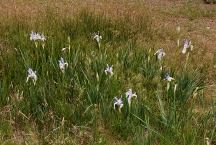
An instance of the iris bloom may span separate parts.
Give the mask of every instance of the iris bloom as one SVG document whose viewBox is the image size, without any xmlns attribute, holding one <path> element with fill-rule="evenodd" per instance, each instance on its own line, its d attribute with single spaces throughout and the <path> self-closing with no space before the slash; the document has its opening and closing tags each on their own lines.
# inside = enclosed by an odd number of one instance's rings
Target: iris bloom
<svg viewBox="0 0 216 145">
<path fill-rule="evenodd" d="M 102 38 L 102 37 L 99 33 L 99 31 L 96 35 L 96 32 L 93 37 L 93 39 L 95 39 L 98 44 L 99 49 L 100 47 L 100 42 Z"/>
<path fill-rule="evenodd" d="M 37 78 L 36 71 L 34 72 L 30 67 L 28 70 L 28 75 L 26 80 L 26 84 L 28 82 L 29 78 L 33 80 L 34 86 L 36 84 Z"/>
<path fill-rule="evenodd" d="M 105 73 L 106 75 L 109 74 L 112 76 L 113 74 L 113 66 L 109 66 L 107 63 L 107 68 L 105 69 Z"/>
<path fill-rule="evenodd" d="M 162 56 L 163 58 L 166 54 L 163 49 L 162 47 L 161 49 L 157 50 L 155 54 L 153 55 L 156 55 L 157 60 L 159 60 L 159 62 L 162 58 Z"/>
<path fill-rule="evenodd" d="M 176 80 L 174 78 L 170 77 L 171 76 L 167 73 L 165 76 L 164 80 L 168 81 L 169 82 L 173 81 L 171 80 Z"/>
<path fill-rule="evenodd" d="M 192 48 L 190 49 L 193 50 L 193 45 L 190 43 L 192 42 L 186 39 L 184 41 L 183 50 L 182 48 L 182 53 L 185 54 L 186 53 L 188 48 Z"/>
<path fill-rule="evenodd" d="M 122 97 L 118 99 L 117 97 L 114 97 L 114 111 L 116 109 L 116 105 L 119 109 L 119 113 L 120 112 L 122 107 L 123 107 L 123 102 Z"/>
<path fill-rule="evenodd" d="M 129 106 L 130 108 L 131 103 L 131 99 L 134 97 L 138 98 L 137 97 L 136 93 L 134 93 L 133 94 L 132 89 L 130 89 L 125 93 L 126 95 L 126 97 L 128 101 Z"/>
<path fill-rule="evenodd" d="M 41 34 L 40 38 L 41 36 L 40 40 L 45 41 L 46 40 L 46 36 L 45 38 L 44 34 Z"/>
<path fill-rule="evenodd" d="M 33 40 L 34 41 L 38 39 L 39 35 L 36 33 L 32 31 L 30 35 L 30 40 Z"/>
<path fill-rule="evenodd" d="M 41 35 L 38 33 L 32 31 L 30 35 L 30 39 L 32 42 L 32 40 L 34 41 L 38 40 L 45 41 L 46 39 L 44 35 L 45 34 L 41 34 Z"/>
<path fill-rule="evenodd" d="M 68 63 L 64 61 L 64 60 L 61 56 L 61 59 L 59 61 L 59 66 L 62 72 L 64 73 L 65 69 L 65 67 L 68 67 Z"/>
</svg>

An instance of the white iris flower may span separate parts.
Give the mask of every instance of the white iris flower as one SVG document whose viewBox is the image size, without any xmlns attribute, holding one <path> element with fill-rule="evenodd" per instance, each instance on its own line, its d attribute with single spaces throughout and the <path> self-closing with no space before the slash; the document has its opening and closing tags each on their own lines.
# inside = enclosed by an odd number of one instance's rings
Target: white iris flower
<svg viewBox="0 0 216 145">
<path fill-rule="evenodd" d="M 114 97 L 114 111 L 116 109 L 116 105 L 119 109 L 119 112 L 121 112 L 121 108 L 123 107 L 123 102 L 122 97 L 118 99 L 117 97 Z"/>
<path fill-rule="evenodd" d="M 128 101 L 129 106 L 129 108 L 131 104 L 131 100 L 133 97 L 137 98 L 136 92 L 135 94 L 134 92 L 133 94 L 132 89 L 129 89 L 125 94 Z"/>
<path fill-rule="evenodd" d="M 185 54 L 190 47 L 191 52 L 193 50 L 193 46 L 191 42 L 192 41 L 190 41 L 186 39 L 184 41 L 183 50 L 182 48 L 182 53 Z"/>
<path fill-rule="evenodd" d="M 158 61 L 162 60 L 162 58 L 167 54 L 165 53 L 163 48 L 162 48 L 158 50 L 157 50 L 155 54 L 153 55 L 156 55 L 157 60 L 160 60 Z"/>
<path fill-rule="evenodd" d="M 41 35 L 38 33 L 32 31 L 30 35 L 30 39 L 31 41 L 35 41 L 39 40 L 44 41 L 46 40 L 46 36 L 45 38 L 44 34 L 41 34 Z"/>
<path fill-rule="evenodd" d="M 176 80 L 167 73 L 165 76 L 164 80 L 168 81 L 169 82 L 173 81 L 171 80 Z"/>
<path fill-rule="evenodd" d="M 102 37 L 99 33 L 100 32 L 96 33 L 95 33 L 93 37 L 94 41 L 95 39 L 97 43 L 99 48 L 100 48 L 101 41 Z"/>
<path fill-rule="evenodd" d="M 66 67 L 68 67 L 68 63 L 64 61 L 65 60 L 61 57 L 59 61 L 59 67 L 64 74 L 64 72 Z"/>
<path fill-rule="evenodd" d="M 30 67 L 28 70 L 28 75 L 26 80 L 26 84 L 27 83 L 29 79 L 33 79 L 32 80 L 35 86 L 37 79 L 36 71 L 34 72 Z"/>
<path fill-rule="evenodd" d="M 110 74 L 112 76 L 114 74 L 113 71 L 113 66 L 109 66 L 107 63 L 107 68 L 105 69 L 105 73 L 106 75 Z"/>
</svg>

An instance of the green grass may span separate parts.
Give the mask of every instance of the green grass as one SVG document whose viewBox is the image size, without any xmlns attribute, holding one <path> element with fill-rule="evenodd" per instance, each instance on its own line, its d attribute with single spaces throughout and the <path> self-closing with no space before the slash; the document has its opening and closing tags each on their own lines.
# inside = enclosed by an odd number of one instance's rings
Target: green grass
<svg viewBox="0 0 216 145">
<path fill-rule="evenodd" d="M 106 130 L 111 133 L 116 140 L 120 140 L 125 143 L 137 145 L 158 144 L 167 145 L 180 144 L 191 145 L 204 144 L 204 138 L 208 136 L 211 140 L 216 138 L 214 117 L 215 111 L 204 114 L 194 112 L 197 102 L 201 102 L 204 97 L 202 92 L 205 86 L 205 75 L 202 68 L 192 64 L 192 56 L 187 61 L 185 56 L 182 57 L 183 60 L 179 66 L 169 65 L 172 61 L 166 59 L 161 62 L 156 61 L 154 54 L 156 50 L 155 43 L 159 43 L 161 40 L 155 40 L 157 33 L 151 25 L 151 18 L 147 15 L 141 16 L 136 20 L 125 17 L 115 20 L 103 15 L 84 10 L 74 16 L 69 18 L 55 16 L 51 11 L 47 11 L 47 15 L 43 18 L 35 20 L 33 24 L 17 18 L 6 23 L 2 24 L 0 39 L 7 49 L 0 52 L 0 104 L 1 108 L 0 143 L 7 143 L 9 138 L 11 142 L 21 144 L 25 142 L 43 144 L 108 144 L 109 140 L 101 134 L 101 130 Z M 47 36 L 47 40 L 43 43 L 39 41 L 36 47 L 34 42 L 29 40 L 29 35 L 31 30 L 42 32 Z M 138 95 L 137 99 L 132 100 L 131 108 L 129 108 L 124 94 L 131 87 Z M 113 109 L 113 97 L 122 95 L 124 105 L 120 113 Z M 28 67 L 37 72 L 38 79 L 35 86 L 30 79 L 26 84 L 27 71 Z M 92 33 L 99 31 L 103 37 L 100 50 L 92 37 Z M 58 64 L 59 57 L 62 57 L 70 64 L 63 74 L 60 70 Z M 17 142 L 13 137 L 15 131 L 22 131 L 26 134 L 32 134 L 32 138 L 24 135 L 24 139 Z M 113 65 L 114 76 L 107 76 L 104 72 L 106 64 Z M 163 78 L 166 71 L 176 79 L 168 84 Z M 68 49 L 64 52 L 60 51 L 64 47 L 69 47 L 70 51 Z M 166 65 L 165 69 L 160 70 L 161 64 Z M 173 58 L 173 62 L 177 62 L 180 58 Z M 9 107 L 9 111 L 4 109 L 5 105 Z M 139 42 L 142 37 L 143 43 Z M 45 45 L 44 50 L 42 45 Z"/>
</svg>

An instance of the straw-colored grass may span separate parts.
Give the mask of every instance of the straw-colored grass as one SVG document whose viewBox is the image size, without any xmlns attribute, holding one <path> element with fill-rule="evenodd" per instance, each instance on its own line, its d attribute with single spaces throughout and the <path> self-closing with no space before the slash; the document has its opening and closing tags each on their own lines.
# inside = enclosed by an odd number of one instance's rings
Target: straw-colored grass
<svg viewBox="0 0 216 145">
<path fill-rule="evenodd" d="M 0 63 L 0 144 L 78 144 L 82 145 L 91 144 L 132 144 L 136 145 L 151 144 L 186 144 L 206 144 L 206 137 L 211 142 L 215 141 L 215 101 L 212 96 L 215 87 L 214 72 L 215 60 L 214 42 L 216 28 L 214 24 L 215 10 L 211 7 L 203 5 L 201 1 L 194 2 L 178 1 L 172 3 L 168 0 L 160 1 L 154 0 L 138 1 L 121 1 L 117 0 L 105 1 L 48 0 L 44 1 L 40 0 L 1 0 L 0 6 Z M 194 47 L 193 51 L 182 54 L 183 40 L 187 38 L 191 40 Z M 46 36 L 46 41 L 30 41 L 30 35 L 31 31 L 42 33 Z M 122 110 L 114 109 L 114 96 L 121 96 L 124 104 Z M 38 77 L 35 86 L 31 78 L 26 82 L 28 68 L 32 68 Z M 125 93 L 130 88 L 137 94 L 137 98 L 132 98 L 131 104 L 128 103 Z M 155 53 L 159 48 L 163 48 L 166 54 L 162 61 L 157 61 Z M 98 31 L 103 36 L 99 46 L 92 37 L 93 33 Z M 59 67 L 59 61 L 62 56 L 68 65 L 63 72 Z M 113 65 L 113 75 L 107 75 L 104 71 L 108 65 Z M 163 79 L 167 73 L 176 79 L 170 83 Z M 181 29 L 179 33 L 176 29 L 178 25 Z M 179 39 L 180 45 L 176 45 Z"/>
</svg>

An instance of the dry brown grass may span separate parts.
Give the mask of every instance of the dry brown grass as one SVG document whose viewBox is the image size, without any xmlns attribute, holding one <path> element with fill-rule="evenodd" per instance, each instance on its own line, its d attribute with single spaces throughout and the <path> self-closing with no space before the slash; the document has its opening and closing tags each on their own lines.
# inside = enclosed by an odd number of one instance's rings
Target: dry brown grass
<svg viewBox="0 0 216 145">
<path fill-rule="evenodd" d="M 216 28 L 216 15 L 212 15 L 209 17 L 200 17 L 192 21 L 188 17 L 183 15 L 179 15 L 179 10 L 184 9 L 185 3 L 186 5 L 186 0 L 178 0 L 173 2 L 172 0 L 146 0 L 145 2 L 141 1 L 130 1 L 126 2 L 122 0 L 109 0 L 111 1 L 103 0 L 99 1 L 95 0 L 77 1 L 79 0 L 44 0 L 46 1 L 38 0 L 0 0 L 0 13 L 2 14 L 0 17 L 0 26 L 6 22 L 16 18 L 18 20 L 24 21 L 30 25 L 34 22 L 35 19 L 39 19 L 45 15 L 47 10 L 55 10 L 56 15 L 64 17 L 70 17 L 74 15 L 78 12 L 83 9 L 87 9 L 93 11 L 97 13 L 101 13 L 106 16 L 112 18 L 116 20 L 123 17 L 130 17 L 134 22 L 138 21 L 143 14 L 151 16 L 152 20 L 153 20 L 152 24 L 155 28 L 159 30 L 160 36 L 155 36 L 161 40 L 159 44 L 158 42 L 155 47 L 164 47 L 172 58 L 180 54 L 172 54 L 170 50 L 176 49 L 176 45 L 174 39 L 174 35 L 172 38 L 172 33 L 175 33 L 176 26 L 181 26 L 182 34 L 182 38 L 190 38 L 195 44 L 195 51 L 198 50 L 198 55 L 203 55 L 202 58 L 196 58 L 194 62 L 201 62 L 202 66 L 203 65 L 209 64 L 208 73 L 208 84 L 206 96 L 211 97 L 216 97 L 216 85 L 215 68 L 213 62 L 214 53 L 216 52 L 216 34 L 215 36 Z M 38 141 L 38 134 L 32 133 L 34 132 L 30 130 L 28 135 L 24 134 L 20 134 L 21 130 L 16 130 L 17 128 L 14 131 L 14 137 L 15 141 L 19 143 L 24 143 L 21 141 L 32 139 L 37 145 Z M 194 4 L 203 9 L 215 9 L 216 7 L 215 5 L 203 5 L 201 0 Z M 112 137 L 102 129 L 101 131 L 108 140 L 113 144 L 116 140 L 112 140 Z M 85 132 L 80 132 L 80 130 L 75 130 L 81 135 L 77 138 L 85 138 L 86 136 Z M 140 43 L 144 43 L 141 37 L 140 39 Z M 126 143 L 120 142 L 118 143 L 123 144 L 128 144 Z M 1 47 L 1 39 L 0 41 L 0 49 Z M 180 59 L 179 62 L 183 60 Z M 92 134 L 88 132 L 87 133 Z"/>
<path fill-rule="evenodd" d="M 55 10 L 56 14 L 60 15 L 65 17 L 74 15 L 77 12 L 85 8 L 89 10 L 93 10 L 94 12 L 98 12 L 114 18 L 117 17 L 117 18 L 123 16 L 127 15 L 128 16 L 134 16 L 141 11 L 146 11 L 145 6 L 143 2 L 128 2 L 112 0 L 113 1 L 106 1 L 86 0 L 88 1 L 66 0 L 62 1 L 56 0 L 35 1 L 31 0 L 30 1 L 22 0 L 18 1 L 10 0 L 2 0 L 0 3 L 0 12 L 3 14 L 2 17 L 11 17 L 16 16 L 18 17 L 31 19 L 36 17 L 45 15 L 46 10 L 49 9 Z"/>
</svg>

